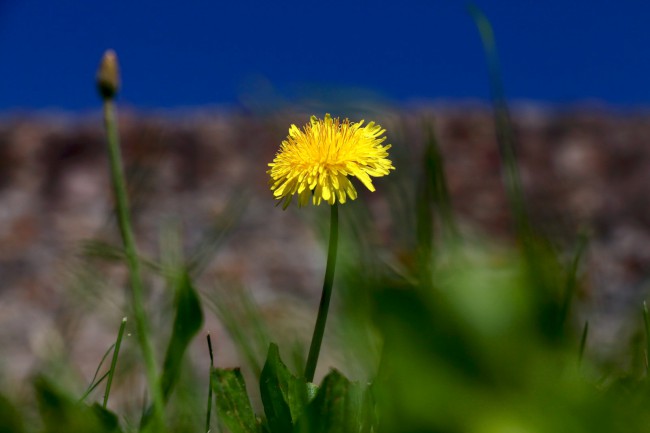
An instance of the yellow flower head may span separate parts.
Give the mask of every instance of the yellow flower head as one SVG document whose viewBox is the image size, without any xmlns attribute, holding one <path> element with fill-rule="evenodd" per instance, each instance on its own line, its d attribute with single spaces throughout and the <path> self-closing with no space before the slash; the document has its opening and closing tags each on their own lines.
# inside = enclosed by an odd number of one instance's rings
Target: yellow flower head
<svg viewBox="0 0 650 433">
<path fill-rule="evenodd" d="M 294 195 L 298 194 L 298 206 L 306 205 L 311 197 L 315 205 L 319 205 L 323 199 L 331 205 L 337 202 L 345 203 L 347 199 L 354 200 L 357 196 L 357 191 L 348 178 L 348 175 L 356 176 L 370 191 L 375 191 L 370 176 L 379 177 L 389 174 L 389 170 L 394 169 L 387 152 L 391 145 L 380 145 L 387 138 L 382 136 L 386 131 L 372 121 L 363 127 L 364 120 L 354 124 L 347 119 L 341 122 L 338 118 L 332 119 L 328 113 L 323 120 L 312 116 L 309 124 L 300 129 L 295 125 L 291 125 L 287 139 L 283 142 L 272 163 L 267 164 L 272 168 L 267 172 L 271 177 L 270 185 L 276 199 L 284 201 L 283 208 L 288 207 Z"/>
</svg>

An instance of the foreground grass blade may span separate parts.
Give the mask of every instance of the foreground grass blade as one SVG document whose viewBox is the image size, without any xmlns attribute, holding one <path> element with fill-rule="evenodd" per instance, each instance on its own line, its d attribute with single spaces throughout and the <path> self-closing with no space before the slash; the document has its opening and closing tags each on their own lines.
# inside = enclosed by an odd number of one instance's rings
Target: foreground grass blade
<svg viewBox="0 0 650 433">
<path fill-rule="evenodd" d="M 564 290 L 564 297 L 561 308 L 560 315 L 560 326 L 564 326 L 568 317 L 572 300 L 573 300 L 577 284 L 577 278 L 578 268 L 588 242 L 588 237 L 585 233 L 581 233 L 579 237 L 578 242 L 570 267 L 567 274 L 567 278 Z"/>
<path fill-rule="evenodd" d="M 493 29 L 489 21 L 477 7 L 471 5 L 468 9 L 479 31 L 487 59 L 494 114 L 495 125 L 500 156 L 502 178 L 510 209 L 514 222 L 517 238 L 525 260 L 528 283 L 536 298 L 536 321 L 541 331 L 549 340 L 560 342 L 565 333 L 561 318 L 562 310 L 562 295 L 561 290 L 563 283 L 556 278 L 560 271 L 557 267 L 557 257 L 548 241 L 535 230 L 531 223 L 526 205 L 515 152 L 515 141 L 511 119 L 503 88 Z"/>
<path fill-rule="evenodd" d="M 229 429 L 231 433 L 259 433 L 260 429 L 249 400 L 244 379 L 239 369 L 214 369 L 212 373 L 212 381 L 213 391 L 215 395 L 215 403 L 217 414 L 225 426 Z"/>
<path fill-rule="evenodd" d="M 172 390 L 179 377 L 181 370 L 182 361 L 188 345 L 201 328 L 203 323 L 203 314 L 199 297 L 193 286 L 188 273 L 185 270 L 179 278 L 176 299 L 176 313 L 172 333 L 164 361 L 161 381 L 164 401 L 168 400 Z"/>
<path fill-rule="evenodd" d="M 518 235 L 525 244 L 530 236 L 530 225 L 523 196 L 523 192 L 514 149 L 514 137 L 509 112 L 504 93 L 493 30 L 489 21 L 481 11 L 475 5 L 471 5 L 467 8 L 479 31 L 487 60 L 491 91 L 494 109 L 497 137 L 502 165 L 502 173 L 506 191 L 517 229 Z"/>
<path fill-rule="evenodd" d="M 138 341 L 143 355 L 148 386 L 154 403 L 154 418 L 157 424 L 152 427 L 154 431 L 164 431 L 163 411 L 164 410 L 163 397 L 159 386 L 157 369 L 153 351 L 153 346 L 150 340 L 146 314 L 144 307 L 144 290 L 140 270 L 140 263 L 133 233 L 120 147 L 114 102 L 119 86 L 119 78 L 117 58 L 114 52 L 109 50 L 105 54 L 100 65 L 97 77 L 98 88 L 103 100 L 103 109 L 112 184 L 116 205 L 117 220 L 123 242 L 126 261 L 129 271 L 132 301 Z"/>
<path fill-rule="evenodd" d="M 419 278 L 424 287 L 431 286 L 431 262 L 433 258 L 435 225 L 434 224 L 435 214 L 437 214 L 441 234 L 446 235 L 452 240 L 458 240 L 458 231 L 454 219 L 445 173 L 443 158 L 436 137 L 432 120 L 425 120 L 423 124 L 426 140 L 426 144 L 422 164 L 421 172 L 418 181 L 415 204 L 417 247 Z"/>
<path fill-rule="evenodd" d="M 433 200 L 434 181 L 435 177 L 434 172 L 435 168 L 433 166 L 435 162 L 430 156 L 432 142 L 428 141 L 425 152 L 425 156 L 423 160 L 422 174 L 418 180 L 416 192 L 415 204 L 417 255 L 417 275 L 423 287 L 431 287 L 431 262 L 433 250 L 434 223 Z"/>
<path fill-rule="evenodd" d="M 119 354 L 120 349 L 125 329 L 127 319 L 128 318 L 124 317 L 121 323 L 116 341 L 114 345 L 114 350 L 110 368 L 108 375 L 107 383 L 105 391 L 103 403 L 102 407 L 106 408 L 115 371 Z"/>
</svg>

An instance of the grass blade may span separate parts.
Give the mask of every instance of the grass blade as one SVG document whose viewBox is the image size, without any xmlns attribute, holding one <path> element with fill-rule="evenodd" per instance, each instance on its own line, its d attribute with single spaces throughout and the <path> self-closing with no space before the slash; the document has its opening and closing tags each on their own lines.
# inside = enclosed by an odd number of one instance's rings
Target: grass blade
<svg viewBox="0 0 650 433">
<path fill-rule="evenodd" d="M 210 297 L 210 305 L 213 309 L 226 329 L 233 342 L 237 347 L 238 352 L 244 357 L 248 365 L 258 378 L 262 368 L 262 358 L 268 345 L 269 338 L 267 329 L 260 312 L 250 294 L 241 287 L 236 290 L 223 290 L 214 296 Z"/>
<path fill-rule="evenodd" d="M 118 357 L 125 329 L 127 319 L 125 316 L 122 320 L 114 347 L 113 355 L 110 369 L 108 373 L 107 383 L 105 391 L 103 403 L 102 407 L 106 408 L 114 375 Z"/>
<path fill-rule="evenodd" d="M 108 356 L 115 346 L 113 343 L 107 350 L 104 354 L 99 364 L 89 385 L 87 389 L 79 400 L 80 402 L 85 400 L 85 399 L 101 382 L 107 375 L 108 373 L 104 374 L 96 383 L 95 381 L 104 362 Z"/>
<path fill-rule="evenodd" d="M 80 399 L 80 401 L 81 401 L 85 400 L 90 393 L 100 385 L 102 381 L 108 377 L 109 372 L 105 372 L 100 378 L 97 382 L 91 384 L 89 387 Z"/>
<path fill-rule="evenodd" d="M 577 273 L 580 262 L 586 248 L 588 241 L 588 237 L 586 233 L 582 232 L 579 237 L 572 261 L 568 271 L 567 278 L 564 290 L 564 297 L 561 308 L 560 315 L 560 326 L 562 327 L 566 322 L 569 312 L 572 300 L 573 300 L 577 284 Z"/>
<path fill-rule="evenodd" d="M 503 88 L 493 29 L 488 19 L 476 6 L 470 5 L 468 10 L 473 19 L 480 34 L 487 61 L 496 133 L 500 156 L 501 174 L 512 217 L 514 221 L 515 231 L 525 261 L 528 283 L 537 299 L 536 320 L 541 331 L 552 341 L 560 341 L 564 335 L 563 327 L 559 326 L 562 320 L 562 290 L 563 283 L 556 278 L 560 271 L 557 267 L 557 256 L 547 239 L 534 229 L 527 209 L 515 151 L 515 139 L 511 119 Z"/>
<path fill-rule="evenodd" d="M 645 354 L 645 359 L 646 377 L 650 377 L 650 363 L 647 358 L 650 358 L 650 318 L 648 318 L 648 306 L 644 300 L 643 302 L 643 326 L 645 330 L 645 341 L 646 345 Z"/>
<path fill-rule="evenodd" d="M 193 286 L 188 273 L 186 271 L 179 277 L 176 298 L 176 314 L 173 326 L 172 335 L 166 352 L 161 380 L 161 384 L 164 402 L 168 400 L 172 390 L 177 381 L 181 371 L 182 361 L 186 350 L 190 342 L 199 331 L 203 323 L 203 314 L 199 297 Z"/>
<path fill-rule="evenodd" d="M 509 202 L 515 221 L 517 232 L 523 242 L 527 242 L 530 235 L 530 222 L 525 207 L 520 177 L 516 160 L 514 145 L 514 138 L 509 111 L 504 93 L 494 35 L 491 24 L 484 14 L 474 5 L 469 5 L 468 10 L 474 20 L 481 37 L 488 65 L 488 71 L 493 105 L 497 136 L 502 166 L 502 174 Z"/>
<path fill-rule="evenodd" d="M 588 335 L 589 327 L 589 321 L 585 321 L 585 325 L 584 325 L 581 337 L 579 350 L 578 363 L 580 365 L 582 361 L 586 345 Z"/>
<path fill-rule="evenodd" d="M 206 425 L 205 429 L 206 433 L 210 433 L 211 421 L 212 395 L 212 371 L 214 368 L 214 361 L 212 344 L 209 332 L 206 337 L 207 338 L 207 342 L 210 360 L 209 388 L 208 393 L 208 398 L 206 420 Z"/>
</svg>

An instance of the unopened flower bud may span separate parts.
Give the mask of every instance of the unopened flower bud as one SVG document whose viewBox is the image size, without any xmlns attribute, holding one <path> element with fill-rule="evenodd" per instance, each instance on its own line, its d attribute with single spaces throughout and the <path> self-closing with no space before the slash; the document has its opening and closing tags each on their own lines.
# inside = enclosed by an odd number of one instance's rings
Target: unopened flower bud
<svg viewBox="0 0 650 433">
<path fill-rule="evenodd" d="M 120 84 L 119 67 L 116 54 L 113 50 L 106 50 L 102 59 L 97 74 L 97 82 L 98 90 L 103 99 L 113 99 L 119 90 Z"/>
</svg>

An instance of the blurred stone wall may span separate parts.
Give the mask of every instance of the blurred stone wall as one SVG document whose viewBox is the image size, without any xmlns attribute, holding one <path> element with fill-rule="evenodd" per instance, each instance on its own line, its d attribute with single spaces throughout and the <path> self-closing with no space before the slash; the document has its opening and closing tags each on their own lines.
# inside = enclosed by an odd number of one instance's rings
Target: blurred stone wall
<svg viewBox="0 0 650 433">
<path fill-rule="evenodd" d="M 0 348 L 0 385 L 26 376 L 54 351 L 65 353 L 81 365 L 83 375 L 91 374 L 106 347 L 111 343 L 125 306 L 123 273 L 117 265 L 105 265 L 97 275 L 84 275 L 84 242 L 92 238 L 115 243 L 116 232 L 111 215 L 112 202 L 100 116 L 12 115 L 0 119 Z M 216 223 L 229 225 L 229 233 L 198 283 L 204 293 L 215 289 L 218 281 L 234 281 L 250 289 L 259 302 L 278 315 L 273 299 L 292 299 L 315 308 L 325 260 L 317 235 L 298 211 L 277 209 L 267 186 L 267 167 L 292 122 L 299 125 L 308 121 L 308 114 L 286 112 L 262 117 L 233 112 L 198 112 L 180 115 L 145 115 L 130 113 L 120 115 L 120 127 L 139 244 L 145 256 L 158 257 L 161 229 L 174 222 L 181 226 L 186 250 L 200 243 Z M 636 314 L 645 296 L 650 257 L 650 114 L 595 110 L 549 110 L 529 105 L 516 110 L 513 117 L 520 169 L 531 215 L 536 223 L 562 251 L 570 252 L 580 228 L 588 229 L 592 235 L 581 276 L 582 316 L 590 318 L 593 332 L 605 345 L 620 342 L 630 310 Z M 398 174 L 416 176 L 424 138 L 423 121 L 432 122 L 444 159 L 452 202 L 462 226 L 510 242 L 512 233 L 508 209 L 499 174 L 499 157 L 490 110 L 478 105 L 380 112 L 375 119 L 386 128 Z M 361 193 L 389 237 L 392 222 L 381 202 L 382 190 L 391 182 L 382 178 L 376 194 Z M 226 343 L 219 355 L 220 362 L 236 362 Z M 205 328 L 219 328 L 211 314 Z M 234 221 L 224 222 L 224 212 L 232 212 Z"/>
</svg>

